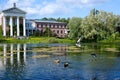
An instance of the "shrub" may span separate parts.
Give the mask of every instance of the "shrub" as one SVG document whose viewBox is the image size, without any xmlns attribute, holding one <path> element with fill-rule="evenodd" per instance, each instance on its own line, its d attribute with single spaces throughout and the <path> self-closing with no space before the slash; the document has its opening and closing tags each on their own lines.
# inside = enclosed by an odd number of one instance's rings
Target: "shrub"
<svg viewBox="0 0 120 80">
<path fill-rule="evenodd" d="M 59 41 L 54 38 L 51 38 L 47 40 L 49 41 L 47 42 L 52 43 L 59 43 Z"/>
</svg>

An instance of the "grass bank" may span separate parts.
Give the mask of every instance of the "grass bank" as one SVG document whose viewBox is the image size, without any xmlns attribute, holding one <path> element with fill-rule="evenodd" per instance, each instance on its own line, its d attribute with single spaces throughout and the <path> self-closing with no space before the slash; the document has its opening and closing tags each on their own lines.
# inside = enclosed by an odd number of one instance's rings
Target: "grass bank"
<svg viewBox="0 0 120 80">
<path fill-rule="evenodd" d="M 68 43 L 73 44 L 77 41 L 74 40 L 72 40 L 65 38 L 67 39 L 63 39 L 52 37 L 29 37 L 28 39 L 24 39 L 10 38 L 0 38 L 0 43 Z"/>
<path fill-rule="evenodd" d="M 120 37 L 115 38 L 117 39 L 112 38 L 99 41 L 99 42 L 104 43 L 119 43 L 120 41 Z"/>
</svg>

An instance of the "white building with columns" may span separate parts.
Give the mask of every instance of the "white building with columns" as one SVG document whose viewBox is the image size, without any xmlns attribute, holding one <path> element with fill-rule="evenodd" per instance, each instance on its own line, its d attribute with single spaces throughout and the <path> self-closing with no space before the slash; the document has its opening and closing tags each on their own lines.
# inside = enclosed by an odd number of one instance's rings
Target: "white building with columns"
<svg viewBox="0 0 120 80">
<path fill-rule="evenodd" d="M 26 24 L 25 20 L 26 12 L 22 11 L 21 9 L 17 8 L 15 2 L 13 6 L 13 7 L 2 11 L 0 14 L 0 24 L 2 27 L 3 32 L 3 36 L 26 36 L 26 27 L 25 22 Z"/>
</svg>

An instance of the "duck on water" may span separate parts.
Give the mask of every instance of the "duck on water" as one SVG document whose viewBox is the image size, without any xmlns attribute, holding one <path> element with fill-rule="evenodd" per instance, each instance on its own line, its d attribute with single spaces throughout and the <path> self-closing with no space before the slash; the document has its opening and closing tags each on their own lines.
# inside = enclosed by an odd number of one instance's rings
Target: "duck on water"
<svg viewBox="0 0 120 80">
<path fill-rule="evenodd" d="M 93 53 L 90 55 L 93 56 L 95 59 L 97 56 L 97 54 Z"/>
</svg>

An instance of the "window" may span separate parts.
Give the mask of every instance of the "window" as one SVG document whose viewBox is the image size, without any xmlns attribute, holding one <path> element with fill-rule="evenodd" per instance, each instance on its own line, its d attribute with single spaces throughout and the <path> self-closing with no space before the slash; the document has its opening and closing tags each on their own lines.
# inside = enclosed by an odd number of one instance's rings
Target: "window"
<svg viewBox="0 0 120 80">
<path fill-rule="evenodd" d="M 59 30 L 57 30 L 57 34 L 59 34 Z"/>
<path fill-rule="evenodd" d="M 37 24 L 37 29 L 39 26 L 39 24 Z"/>
<path fill-rule="evenodd" d="M 43 28 L 43 24 L 41 24 L 41 28 Z"/>
<path fill-rule="evenodd" d="M 45 24 L 45 28 L 46 27 L 49 25 Z"/>
<path fill-rule="evenodd" d="M 61 27 L 62 28 L 63 28 L 62 24 Z"/>
<path fill-rule="evenodd" d="M 61 29 L 61 34 L 63 34 L 63 31 Z"/>
<path fill-rule="evenodd" d="M 59 25 L 57 25 L 57 28 L 59 28 Z"/>
<path fill-rule="evenodd" d="M 64 28 L 67 28 L 65 25 Z"/>
</svg>

